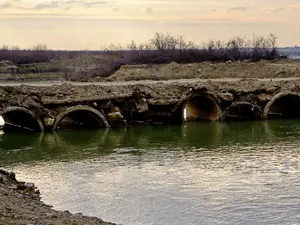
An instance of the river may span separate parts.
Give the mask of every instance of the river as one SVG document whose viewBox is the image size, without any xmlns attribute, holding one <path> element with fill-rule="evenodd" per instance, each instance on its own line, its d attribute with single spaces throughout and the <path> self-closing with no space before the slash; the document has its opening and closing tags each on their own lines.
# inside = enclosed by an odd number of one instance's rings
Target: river
<svg viewBox="0 0 300 225">
<path fill-rule="evenodd" d="M 42 200 L 60 210 L 68 210 L 74 213 L 81 212 L 87 215 L 100 217 L 104 220 L 126 225 L 190 225 L 215 224 L 300 224 L 300 120 L 277 120 L 271 121 L 206 123 L 202 122 L 168 126 L 139 126 L 116 130 L 62 131 L 55 133 L 19 134 L 5 133 L 0 136 L 0 164 L 3 168 L 16 172 L 18 179 L 35 182 L 42 194 Z"/>
</svg>

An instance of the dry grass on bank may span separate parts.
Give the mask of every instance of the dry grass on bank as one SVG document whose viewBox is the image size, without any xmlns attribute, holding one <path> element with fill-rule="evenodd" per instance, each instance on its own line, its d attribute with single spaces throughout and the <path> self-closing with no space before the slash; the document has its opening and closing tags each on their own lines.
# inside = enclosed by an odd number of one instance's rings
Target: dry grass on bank
<svg viewBox="0 0 300 225">
<path fill-rule="evenodd" d="M 189 79 L 196 78 L 203 79 L 226 78 L 274 78 L 279 77 L 283 78 L 288 77 L 300 77 L 300 61 L 286 60 L 271 61 L 263 60 L 258 62 L 240 61 L 233 62 L 231 61 L 220 63 L 207 62 L 187 64 L 180 64 L 174 63 L 159 65 L 145 65 L 129 66 L 131 65 L 122 66 L 118 71 L 105 80 L 112 81 L 156 80 L 183 79 Z M 97 81 L 103 80 L 98 78 Z"/>
<path fill-rule="evenodd" d="M 61 80 L 80 81 L 88 81 L 96 78 L 100 79 L 109 77 L 116 73 L 121 67 L 122 74 L 127 65 L 153 65 L 153 69 L 149 71 L 144 69 L 140 78 L 138 73 L 133 71 L 129 78 L 128 75 L 122 79 L 144 79 L 145 76 L 151 79 L 161 79 L 161 74 L 166 77 L 172 77 L 172 79 L 194 77 L 199 74 L 203 77 L 212 75 L 217 76 L 209 72 L 209 70 L 204 74 L 196 68 L 198 72 L 193 71 L 192 74 L 183 72 L 176 72 L 176 64 L 192 64 L 204 62 L 216 62 L 220 63 L 230 61 L 239 61 L 248 60 L 252 62 L 263 60 L 272 60 L 279 57 L 276 46 L 277 37 L 271 33 L 268 37 L 255 37 L 249 39 L 238 37 L 233 38 L 225 42 L 217 41 L 209 41 L 200 45 L 187 41 L 181 36 L 171 36 L 170 34 L 156 33 L 154 37 L 144 44 L 136 44 L 134 41 L 126 46 L 112 46 L 104 51 L 62 51 L 48 50 L 45 45 L 39 45 L 29 50 L 22 50 L 18 48 L 11 48 L 4 46 L 0 51 L 0 77 L 4 74 L 11 74 L 11 78 L 19 79 L 26 78 L 26 74 L 38 74 L 43 80 L 46 73 L 52 73 L 59 74 Z M 167 66 L 157 66 L 161 69 L 156 69 L 155 65 L 160 65 L 165 64 Z M 194 66 L 188 66 L 193 70 Z M 173 73 L 168 72 L 173 70 Z"/>
</svg>

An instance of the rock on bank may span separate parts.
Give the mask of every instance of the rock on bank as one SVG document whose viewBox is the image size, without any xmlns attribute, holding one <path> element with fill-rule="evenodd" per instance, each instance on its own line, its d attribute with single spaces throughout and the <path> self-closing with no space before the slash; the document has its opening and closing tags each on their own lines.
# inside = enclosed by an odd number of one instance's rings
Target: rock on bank
<svg viewBox="0 0 300 225">
<path fill-rule="evenodd" d="M 0 169 L 0 225 L 7 225 L 11 224 L 18 225 L 57 225 L 84 225 L 88 224 L 95 225 L 116 225 L 113 223 L 105 222 L 98 218 L 84 216 L 80 214 L 72 214 L 67 211 L 56 211 L 51 208 L 51 206 L 47 205 L 40 200 L 40 195 L 33 183 L 26 183 L 17 181 L 13 172 L 8 172 Z"/>
</svg>

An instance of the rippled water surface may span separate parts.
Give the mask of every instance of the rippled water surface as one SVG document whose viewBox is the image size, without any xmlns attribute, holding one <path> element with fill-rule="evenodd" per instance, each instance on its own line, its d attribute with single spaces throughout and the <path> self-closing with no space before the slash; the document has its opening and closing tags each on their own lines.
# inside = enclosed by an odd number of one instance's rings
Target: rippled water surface
<svg viewBox="0 0 300 225">
<path fill-rule="evenodd" d="M 42 199 L 56 209 L 77 212 L 100 217 L 105 220 L 127 225 L 182 225 L 215 224 L 300 224 L 300 121 L 286 120 L 284 121 L 220 123 L 193 123 L 177 126 L 159 126 L 131 127 L 127 129 L 90 131 L 62 131 L 58 133 L 32 134 L 4 134 L 0 136 L 0 166 L 16 172 L 18 179 L 35 182 L 42 194 Z"/>
</svg>

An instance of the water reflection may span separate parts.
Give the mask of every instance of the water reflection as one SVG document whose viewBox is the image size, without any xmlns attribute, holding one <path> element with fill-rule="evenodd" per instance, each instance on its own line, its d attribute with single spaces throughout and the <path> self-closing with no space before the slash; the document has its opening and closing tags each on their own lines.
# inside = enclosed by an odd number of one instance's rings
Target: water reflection
<svg viewBox="0 0 300 225">
<path fill-rule="evenodd" d="M 35 182 L 41 191 L 43 200 L 57 209 L 83 213 L 88 215 L 101 217 L 105 220 L 123 224 L 147 225 L 206 224 L 297 224 L 300 204 L 299 197 L 300 188 L 299 181 L 299 144 L 300 120 L 284 121 L 211 123 L 207 122 L 188 123 L 181 126 L 139 126 L 116 130 L 61 131 L 56 133 L 32 134 L 5 134 L 0 137 L 0 164 L 5 168 L 14 170 L 20 179 Z"/>
<path fill-rule="evenodd" d="M 88 130 L 62 131 L 51 133 L 5 133 L 0 136 L 0 163 L 4 165 L 19 163 L 24 163 L 34 161 L 56 161 L 79 160 L 96 157 L 100 155 L 114 154 L 118 152 L 120 148 L 125 149 L 130 149 L 126 153 L 136 154 L 138 150 L 140 155 L 144 151 L 167 151 L 172 149 L 172 151 L 181 150 L 187 151 L 194 150 L 209 149 L 214 150 L 221 146 L 228 146 L 233 144 L 250 145 L 278 141 L 288 138 L 291 139 L 298 137 L 300 133 L 300 120 L 277 120 L 275 121 L 232 122 L 192 122 L 181 125 L 167 126 L 141 126 L 118 129 L 118 130 L 109 129 L 105 130 Z"/>
<path fill-rule="evenodd" d="M 9 150 L 18 151 L 25 149 L 30 148 L 40 142 L 42 138 L 43 134 L 44 133 L 30 133 L 32 134 L 26 133 L 16 133 L 12 135 L 11 135 L 8 133 L 2 133 L 4 132 L 0 133 L 0 149 L 3 150 Z"/>
</svg>

